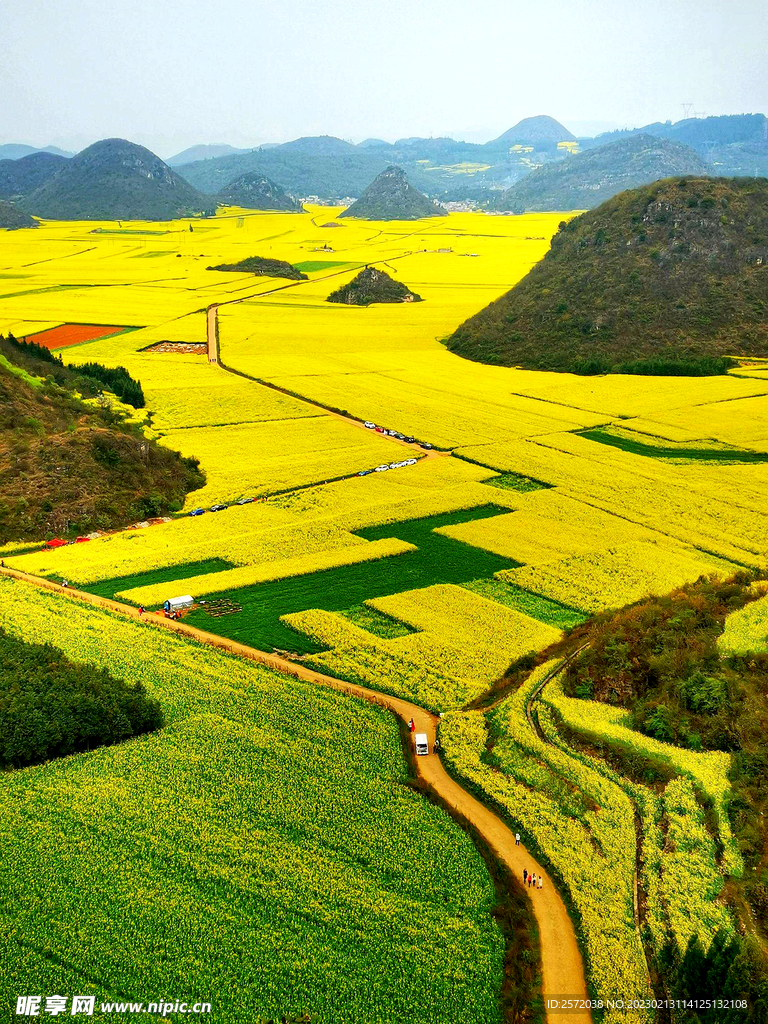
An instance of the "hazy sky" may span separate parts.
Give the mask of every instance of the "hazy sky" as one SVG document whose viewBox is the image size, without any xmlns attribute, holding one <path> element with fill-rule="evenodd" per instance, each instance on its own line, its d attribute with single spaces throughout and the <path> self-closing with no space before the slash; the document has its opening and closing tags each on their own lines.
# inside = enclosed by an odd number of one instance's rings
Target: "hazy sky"
<svg viewBox="0 0 768 1024">
<path fill-rule="evenodd" d="M 478 142 L 493 138 L 525 116 L 547 112 L 578 133 L 682 117 L 684 101 L 707 113 L 768 112 L 768 3 L 761 0 L 171 0 L 0 0 L 0 140 L 78 149 L 100 138 L 118 136 L 139 142 L 166 157 L 195 142 L 226 142 L 240 146 L 326 133 L 350 139 L 448 134 Z"/>
</svg>

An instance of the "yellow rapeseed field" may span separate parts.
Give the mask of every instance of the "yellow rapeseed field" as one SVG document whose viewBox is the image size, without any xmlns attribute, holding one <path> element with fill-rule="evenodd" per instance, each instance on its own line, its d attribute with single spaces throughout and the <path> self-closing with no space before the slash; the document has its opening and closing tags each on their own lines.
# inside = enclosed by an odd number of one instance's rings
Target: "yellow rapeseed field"
<svg viewBox="0 0 768 1024">
<path fill-rule="evenodd" d="M 505 217 L 463 212 L 418 223 L 335 221 L 338 209 L 311 207 L 301 215 L 225 209 L 212 219 L 163 223 L 44 223 L 35 231 L 0 232 L 0 332 L 30 337 L 58 324 L 91 324 L 131 329 L 60 351 L 65 361 L 121 365 L 140 380 L 147 400 L 147 432 L 171 448 L 200 460 L 207 483 L 188 495 L 184 511 L 226 502 L 227 511 L 133 528 L 55 551 L 3 548 L 6 564 L 151 606 L 174 594 L 232 594 L 239 611 L 201 624 L 237 638 L 240 627 L 270 643 L 290 644 L 323 670 L 448 712 L 481 695 L 517 658 L 545 649 L 562 635 L 544 620 L 621 605 L 707 575 L 768 564 L 768 369 L 757 363 L 711 378 L 580 377 L 482 365 L 454 357 L 442 343 L 461 322 L 512 287 L 544 256 L 563 213 Z M 449 715 L 446 747 L 455 747 L 458 768 L 516 811 L 567 884 L 586 930 L 590 976 L 598 991 L 611 991 L 614 974 L 627 981 L 627 993 L 646 994 L 647 981 L 631 913 L 634 829 L 622 785 L 604 785 L 594 763 L 571 764 L 564 788 L 548 777 L 560 754 L 531 734 L 518 705 L 500 721 L 507 733 L 502 774 L 481 760 L 487 737 L 479 715 Z M 223 693 L 224 660 L 168 638 L 137 644 L 139 625 L 38 594 L 3 610 L 2 623 L 30 639 L 55 641 L 72 655 L 133 675 L 140 660 L 165 699 L 204 715 L 198 693 Z M 539 721 L 546 732 L 555 713 L 588 738 L 633 749 L 674 769 L 685 780 L 668 794 L 667 817 L 681 835 L 692 818 L 690 780 L 711 796 L 729 871 L 740 867 L 724 812 L 728 755 L 695 755 L 634 734 L 618 713 L 571 700 L 550 684 Z M 373 263 L 419 294 L 424 302 L 358 308 L 326 303 L 327 294 Z M 728 620 L 722 642 L 732 650 L 752 650 L 765 645 L 765 597 Z M 589 838 L 569 810 L 581 786 L 605 815 L 582 808 L 621 884 L 606 899 Z M 290 261 L 309 275 L 298 282 L 207 269 L 255 255 Z M 219 364 L 206 352 L 206 309 L 218 304 Z M 367 420 L 435 447 L 429 454 L 361 426 Z M 667 857 L 664 868 L 670 887 L 685 887 L 681 861 Z M 458 566 L 454 578 L 429 574 L 428 557 Z M 417 464 L 361 476 L 357 473 L 411 457 Z M 697 818 L 692 836 L 704 843 L 707 823 Z M 743 460 L 716 461 L 727 445 Z"/>
</svg>

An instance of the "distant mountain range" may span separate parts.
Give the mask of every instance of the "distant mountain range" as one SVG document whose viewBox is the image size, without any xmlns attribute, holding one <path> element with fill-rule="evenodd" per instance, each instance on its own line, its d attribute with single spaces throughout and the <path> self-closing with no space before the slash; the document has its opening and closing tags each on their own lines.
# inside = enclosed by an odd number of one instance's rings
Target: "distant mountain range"
<svg viewBox="0 0 768 1024">
<path fill-rule="evenodd" d="M 678 122 L 652 123 L 639 129 L 615 132 L 598 136 L 587 144 L 594 147 L 608 144 L 619 139 L 638 134 L 647 134 L 688 145 L 718 174 L 758 176 L 768 176 L 768 118 L 763 114 L 740 114 L 685 119 Z"/>
<path fill-rule="evenodd" d="M 674 174 L 768 175 L 768 119 L 762 114 L 743 114 L 650 124 L 646 128 L 578 139 L 562 124 L 546 114 L 523 119 L 497 138 L 481 145 L 446 138 L 403 137 L 393 144 L 371 137 L 357 145 L 331 136 L 312 136 L 242 151 L 225 144 L 193 146 L 171 158 L 177 171 L 144 148 L 119 140 L 103 140 L 72 158 L 15 144 L 0 147 L 0 198 L 11 199 L 30 214 L 51 218 L 160 219 L 215 209 L 218 203 L 268 209 L 297 209 L 292 196 L 336 202 L 361 194 L 389 166 L 403 169 L 410 186 L 433 201 L 472 200 L 482 207 L 508 211 L 591 208 L 618 191 Z"/>
<path fill-rule="evenodd" d="M 591 209 L 622 190 L 636 187 L 661 178 L 685 174 L 707 174 L 707 166 L 694 150 L 677 142 L 642 134 L 634 135 L 546 165 L 533 171 L 491 201 L 491 209 L 521 213 L 528 211 Z"/>
<path fill-rule="evenodd" d="M 246 171 L 257 171 L 266 175 L 294 195 L 303 196 L 315 195 L 328 199 L 359 195 L 377 174 L 394 164 L 405 168 L 413 185 L 430 196 L 462 197 L 467 191 L 510 184 L 531 169 L 531 153 L 511 152 L 508 144 L 498 140 L 482 145 L 458 141 L 448 138 L 405 138 L 391 144 L 379 139 L 368 139 L 356 146 L 341 139 L 329 136 L 300 138 L 284 144 L 256 149 L 248 153 L 203 160 L 177 167 L 179 173 L 200 191 L 214 193 Z M 536 164 L 558 157 L 557 143 L 548 137 L 531 148 L 538 149 Z M 546 135 L 545 127 L 555 136 L 562 130 L 562 141 L 573 140 L 572 135 L 551 118 L 532 118 L 530 122 L 547 122 L 546 126 L 538 125 L 542 136 Z M 527 139 L 533 129 L 522 132 Z"/>
<path fill-rule="evenodd" d="M 34 153 L 44 152 L 64 157 L 70 157 L 74 155 L 72 152 L 59 149 L 60 148 L 53 146 L 41 147 L 34 147 L 23 144 L 12 144 L 0 144 L 0 160 L 12 159 L 14 160 L 19 159 Z"/>
<path fill-rule="evenodd" d="M 238 149 L 226 144 L 203 144 L 190 147 L 164 161 L 167 165 L 173 167 L 201 160 L 212 159 L 227 156 L 247 154 L 251 149 Z"/>
</svg>

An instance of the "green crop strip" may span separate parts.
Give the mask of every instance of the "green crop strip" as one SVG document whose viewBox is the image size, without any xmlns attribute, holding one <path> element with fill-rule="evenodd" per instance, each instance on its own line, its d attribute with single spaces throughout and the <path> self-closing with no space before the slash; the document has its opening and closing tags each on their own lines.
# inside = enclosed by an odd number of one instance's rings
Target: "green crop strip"
<svg viewBox="0 0 768 1024">
<path fill-rule="evenodd" d="M 363 265 L 359 263 L 350 263 L 346 261 L 331 261 L 309 260 L 299 263 L 293 264 L 296 270 L 306 273 L 310 273 L 338 267 L 348 266 L 352 270 Z"/>
<path fill-rule="evenodd" d="M 451 513 L 362 529 L 356 533 L 367 540 L 395 537 L 416 545 L 417 551 L 365 563 L 341 567 L 248 587 L 208 597 L 209 602 L 225 596 L 241 606 L 242 612 L 213 618 L 200 608 L 188 614 L 184 620 L 201 628 L 265 650 L 279 649 L 300 653 L 317 653 L 321 648 L 306 636 L 297 633 L 279 620 L 283 615 L 315 608 L 338 612 L 355 607 L 370 599 L 439 583 L 460 583 L 490 576 L 501 569 L 515 567 L 517 562 L 433 533 L 435 528 L 505 514 L 509 509 L 488 505 Z M 126 586 L 138 585 L 132 580 Z"/>
<path fill-rule="evenodd" d="M 494 600 L 530 617 L 547 624 L 565 630 L 581 624 L 588 618 L 583 612 L 517 586 L 494 579 L 479 579 L 463 584 L 465 588 L 490 600 Z"/>
<path fill-rule="evenodd" d="M 581 436 L 593 441 L 631 453 L 648 457 L 667 459 L 700 460 L 735 463 L 761 463 L 768 462 L 768 453 L 751 451 L 734 448 L 699 448 L 682 446 L 664 447 L 647 444 L 641 441 L 608 433 L 602 429 L 598 428 L 579 432 Z"/>
<path fill-rule="evenodd" d="M 549 485 L 537 480 L 518 474 L 510 472 L 493 477 L 486 481 L 483 481 L 486 485 L 491 486 L 504 490 L 509 490 L 524 493 L 541 489 L 547 489 Z"/>
<path fill-rule="evenodd" d="M 383 613 L 372 607 L 363 604 L 341 611 L 342 615 L 354 624 L 380 638 L 385 639 L 393 639 L 409 635 L 417 631 L 406 624 Z"/>
<path fill-rule="evenodd" d="M 107 581 L 101 581 L 91 584 L 83 585 L 82 589 L 99 596 L 111 599 L 115 594 L 124 589 L 161 583 L 184 580 L 202 574 L 221 571 L 235 567 L 233 563 L 220 558 L 213 558 L 205 560 L 161 568 L 130 576 L 117 577 Z"/>
</svg>

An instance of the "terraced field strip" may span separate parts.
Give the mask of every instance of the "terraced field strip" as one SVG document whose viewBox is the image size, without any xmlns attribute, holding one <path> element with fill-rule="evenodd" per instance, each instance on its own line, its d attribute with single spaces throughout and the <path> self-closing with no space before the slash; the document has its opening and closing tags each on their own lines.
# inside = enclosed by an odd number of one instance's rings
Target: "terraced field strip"
<svg viewBox="0 0 768 1024">
<path fill-rule="evenodd" d="M 644 916 L 642 911 L 640 883 L 640 868 L 643 858 L 643 837 L 641 816 L 636 801 L 630 797 L 634 814 L 634 820 L 636 851 L 633 888 L 633 911 L 635 928 L 640 939 L 650 984 L 655 989 L 658 981 L 653 965 L 653 959 L 644 936 Z M 590 644 L 586 642 L 571 652 L 547 673 L 530 696 L 525 709 L 529 725 L 546 744 L 552 742 L 538 723 L 538 718 L 534 716 L 534 705 L 539 701 L 544 690 L 551 681 L 561 675 L 569 666 Z M 660 1020 L 664 1021 L 668 1020 L 668 1012 L 660 1011 Z M 657 998 L 663 998 L 665 993 L 656 991 Z"/>
<path fill-rule="evenodd" d="M 498 857 L 519 880 L 524 869 L 533 870 L 545 880 L 544 888 L 531 900 L 539 929 L 542 960 L 542 983 L 544 998 L 555 996 L 588 999 L 583 963 L 572 922 L 550 876 L 522 844 L 516 845 L 514 835 L 498 816 L 463 789 L 445 770 L 439 757 L 430 754 L 415 758 L 417 772 L 439 798 L 476 829 Z M 149 625 L 162 627 L 309 682 L 328 687 L 371 702 L 394 713 L 404 722 L 413 719 L 416 732 L 426 733 L 432 750 L 438 717 L 410 702 L 328 676 L 291 661 L 177 622 L 150 614 L 142 619 Z M 89 593 L 59 586 L 49 581 L 7 568 L 1 568 L 2 574 L 130 618 L 140 618 L 137 609 Z M 585 1024 L 592 1018 L 588 1010 L 547 1014 L 550 1024 Z"/>
</svg>

